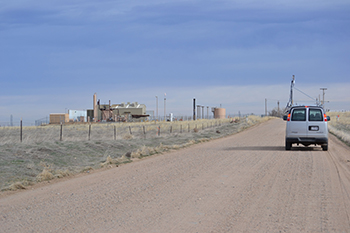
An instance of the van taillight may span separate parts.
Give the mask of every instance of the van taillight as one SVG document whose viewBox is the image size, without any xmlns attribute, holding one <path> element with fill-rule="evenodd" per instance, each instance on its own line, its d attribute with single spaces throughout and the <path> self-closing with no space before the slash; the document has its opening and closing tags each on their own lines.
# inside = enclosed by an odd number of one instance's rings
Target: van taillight
<svg viewBox="0 0 350 233">
<path fill-rule="evenodd" d="M 287 119 L 287 121 L 290 121 L 290 118 L 291 114 L 289 112 Z"/>
<path fill-rule="evenodd" d="M 324 116 L 324 121 L 327 122 L 327 117 L 325 113 Z"/>
</svg>

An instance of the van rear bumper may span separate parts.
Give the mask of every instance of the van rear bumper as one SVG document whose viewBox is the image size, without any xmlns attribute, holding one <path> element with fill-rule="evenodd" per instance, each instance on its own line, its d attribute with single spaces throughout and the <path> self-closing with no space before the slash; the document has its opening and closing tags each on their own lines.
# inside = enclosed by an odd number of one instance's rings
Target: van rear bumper
<svg viewBox="0 0 350 233">
<path fill-rule="evenodd" d="M 311 144 L 317 144 L 321 145 L 324 144 L 328 144 L 328 138 L 324 138 L 302 137 L 288 137 L 287 139 L 286 137 L 286 142 L 291 143 Z"/>
</svg>

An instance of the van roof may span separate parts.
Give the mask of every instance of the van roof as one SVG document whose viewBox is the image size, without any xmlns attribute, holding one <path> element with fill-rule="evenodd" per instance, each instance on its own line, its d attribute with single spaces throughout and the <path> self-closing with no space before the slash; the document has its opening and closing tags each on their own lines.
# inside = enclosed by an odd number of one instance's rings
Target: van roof
<svg viewBox="0 0 350 233">
<path fill-rule="evenodd" d="M 314 108 L 318 108 L 323 109 L 323 107 L 315 105 L 309 106 L 301 105 L 303 106 L 295 106 L 291 107 L 291 109 L 298 108 L 311 108 L 309 107 Z"/>
</svg>

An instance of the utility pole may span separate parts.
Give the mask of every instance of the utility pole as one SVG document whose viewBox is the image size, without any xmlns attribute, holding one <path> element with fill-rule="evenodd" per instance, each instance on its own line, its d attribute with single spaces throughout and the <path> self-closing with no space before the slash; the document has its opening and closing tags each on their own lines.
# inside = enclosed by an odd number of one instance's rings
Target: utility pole
<svg viewBox="0 0 350 233">
<path fill-rule="evenodd" d="M 164 121 L 166 121 L 166 93 L 164 93 Z"/>
<path fill-rule="evenodd" d="M 325 99 L 325 90 L 327 90 L 327 88 L 321 88 L 319 89 L 323 91 L 323 92 L 322 106 L 324 107 Z"/>
<path fill-rule="evenodd" d="M 291 103 L 293 107 L 294 104 L 293 95 L 293 89 L 295 82 L 295 78 L 294 74 L 292 79 L 291 86 L 291 91 L 290 89 L 291 93 L 291 97 L 290 95 L 291 99 Z"/>
<path fill-rule="evenodd" d="M 158 121 L 158 96 L 154 96 L 156 97 L 156 118 Z"/>
</svg>

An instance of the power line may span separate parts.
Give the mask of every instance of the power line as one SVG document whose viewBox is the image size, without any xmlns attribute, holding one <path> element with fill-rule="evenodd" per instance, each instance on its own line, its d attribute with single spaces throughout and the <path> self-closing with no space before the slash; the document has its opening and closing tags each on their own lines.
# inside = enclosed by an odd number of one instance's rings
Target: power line
<svg viewBox="0 0 350 233">
<path fill-rule="evenodd" d="M 318 100 L 314 98 L 307 94 L 295 87 L 293 88 L 297 90 L 300 92 L 310 98 L 315 101 L 316 101 Z"/>
</svg>

